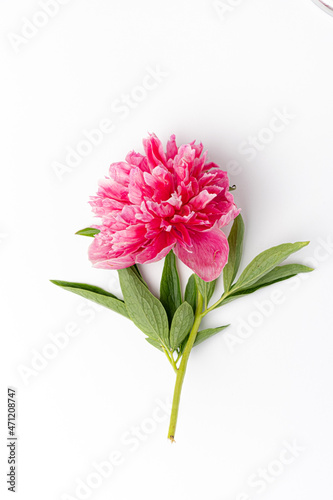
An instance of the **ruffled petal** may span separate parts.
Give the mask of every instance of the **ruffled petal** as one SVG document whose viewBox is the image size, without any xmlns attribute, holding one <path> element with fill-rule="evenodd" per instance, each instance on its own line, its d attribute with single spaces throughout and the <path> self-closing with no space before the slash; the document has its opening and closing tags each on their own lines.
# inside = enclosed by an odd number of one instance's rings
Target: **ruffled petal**
<svg viewBox="0 0 333 500">
<path fill-rule="evenodd" d="M 221 274 L 223 267 L 227 264 L 229 249 L 227 238 L 221 230 L 217 229 L 210 230 L 212 231 L 198 233 L 194 232 L 190 233 L 192 246 L 189 252 L 177 242 L 174 251 L 181 261 L 191 269 L 202 279 L 207 282 L 215 280 Z"/>
<path fill-rule="evenodd" d="M 171 159 L 175 159 L 174 158 L 178 152 L 178 148 L 176 144 L 176 139 L 174 134 L 172 135 L 171 135 L 169 140 L 167 143 L 166 154 L 167 160 Z"/>
<path fill-rule="evenodd" d="M 156 262 L 164 258 L 175 245 L 176 239 L 167 232 L 163 231 L 148 244 L 146 248 L 136 255 L 135 263 L 151 263 Z"/>
<path fill-rule="evenodd" d="M 114 257 L 110 256 L 110 250 L 112 250 L 112 244 L 107 245 L 102 241 L 99 238 L 95 237 L 92 243 L 89 248 L 88 253 L 89 258 L 95 268 L 108 269 L 121 269 L 132 266 L 135 263 L 133 254 L 129 254 L 118 257 Z"/>
<path fill-rule="evenodd" d="M 153 168 L 161 164 L 166 165 L 166 158 L 161 141 L 157 137 L 155 134 L 151 134 L 148 138 L 143 140 L 143 144 L 149 165 Z"/>
</svg>

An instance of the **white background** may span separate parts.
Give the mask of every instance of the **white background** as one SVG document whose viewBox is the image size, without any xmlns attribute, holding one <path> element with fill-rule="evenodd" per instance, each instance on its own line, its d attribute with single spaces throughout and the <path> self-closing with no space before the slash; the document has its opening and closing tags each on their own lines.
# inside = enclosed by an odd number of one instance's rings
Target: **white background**
<svg viewBox="0 0 333 500">
<path fill-rule="evenodd" d="M 0 228 L 1 290 L 1 487 L 6 493 L 6 386 L 16 387 L 18 403 L 18 486 L 16 498 L 40 500 L 84 498 L 83 491 L 75 492 L 80 481 L 98 480 L 94 464 L 104 462 L 118 449 L 122 462 L 85 497 L 98 499 L 252 500 L 333 498 L 332 298 L 333 120 L 333 19 L 308 0 L 267 0 L 225 1 L 226 12 L 217 9 L 212 0 L 170 0 L 166 3 L 149 0 L 73 0 L 61 6 L 52 19 L 41 15 L 38 1 L 1 2 L 1 217 Z M 174 375 L 164 356 L 144 341 L 144 336 L 128 320 L 53 286 L 49 278 L 92 283 L 120 294 L 116 273 L 92 269 L 87 257 L 88 239 L 73 234 L 94 221 L 87 201 L 111 162 L 122 160 L 130 149 L 142 150 L 141 139 L 153 131 L 164 141 L 174 132 L 180 145 L 197 138 L 208 149 L 210 158 L 225 168 L 231 165 L 230 182 L 237 185 L 235 197 L 247 225 L 243 266 L 264 249 L 283 242 L 310 240 L 312 243 L 290 261 L 315 264 L 316 270 L 304 279 L 286 281 L 219 309 L 207 317 L 206 326 L 231 323 L 229 329 L 192 351 L 184 386 L 175 445 L 167 442 L 168 417 L 162 407 L 173 395 Z M 77 148 L 86 131 L 96 129 L 104 118 L 113 121 L 113 130 L 76 166 L 57 176 L 55 162 L 64 164 L 68 148 Z M 251 160 L 238 147 L 251 136 L 269 137 L 265 131 L 276 111 L 287 111 L 293 118 Z M 37 370 L 22 376 L 51 341 L 50 336 L 68 329 L 76 329 L 68 344 Z M 147 266 L 142 272 L 157 293 L 162 262 Z M 163 75 L 152 90 L 138 90 L 149 71 L 158 67 Z M 248 483 L 256 479 L 260 468 L 271 470 L 261 489 Z M 30 38 L 19 38 L 30 20 L 45 25 L 30 31 Z M 119 101 L 132 94 L 132 110 L 119 112 Z M 293 456 L 282 451 L 294 441 L 301 450 Z M 281 457 L 288 456 L 290 464 L 281 464 Z M 184 279 L 189 271 L 181 266 Z"/>
</svg>

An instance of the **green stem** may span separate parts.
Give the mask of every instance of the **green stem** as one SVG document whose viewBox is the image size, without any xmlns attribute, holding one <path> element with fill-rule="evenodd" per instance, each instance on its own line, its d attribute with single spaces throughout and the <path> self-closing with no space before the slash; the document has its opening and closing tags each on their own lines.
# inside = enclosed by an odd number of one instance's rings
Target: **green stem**
<svg viewBox="0 0 333 500">
<path fill-rule="evenodd" d="M 168 437 L 173 443 L 175 434 L 178 415 L 180 398 L 183 383 L 189 357 L 192 348 L 195 341 L 198 330 L 203 316 L 202 312 L 203 302 L 203 298 L 199 291 L 198 293 L 197 304 L 196 312 L 193 325 L 185 348 L 183 354 L 179 368 L 177 374 L 176 382 L 174 392 L 170 423 L 168 434 Z"/>
<path fill-rule="evenodd" d="M 176 365 L 177 365 L 178 362 L 181 357 L 182 354 L 180 350 L 175 361 Z"/>
<path fill-rule="evenodd" d="M 171 352 L 168 351 L 166 347 L 162 346 L 164 352 L 170 363 L 174 370 L 176 374 L 178 373 L 178 369 L 175 361 Z"/>
<path fill-rule="evenodd" d="M 207 309 L 207 308 L 205 309 L 204 314 L 205 315 L 209 312 L 215 309 L 218 305 L 222 303 L 224 299 L 226 299 L 230 294 L 230 292 L 225 292 L 222 296 L 217 302 Z"/>
</svg>

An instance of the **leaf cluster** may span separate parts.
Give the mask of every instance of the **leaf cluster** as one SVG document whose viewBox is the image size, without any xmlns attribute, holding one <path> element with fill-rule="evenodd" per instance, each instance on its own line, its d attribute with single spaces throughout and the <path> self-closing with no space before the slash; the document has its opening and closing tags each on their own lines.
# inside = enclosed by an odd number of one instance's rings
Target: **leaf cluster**
<svg viewBox="0 0 333 500">
<path fill-rule="evenodd" d="M 209 307 L 209 303 L 215 291 L 216 281 L 206 282 L 194 274 L 189 277 L 183 299 L 175 255 L 172 251 L 166 256 L 160 284 L 160 298 L 155 297 L 149 289 L 136 265 L 118 271 L 123 300 L 99 287 L 81 283 L 74 283 L 56 280 L 50 281 L 64 289 L 102 305 L 128 318 L 147 336 L 146 340 L 152 345 L 166 354 L 174 367 L 183 352 L 195 318 L 198 293 L 203 297 L 204 309 L 200 312 L 203 316 L 212 310 L 238 298 L 248 295 L 262 288 L 290 278 L 298 274 L 313 271 L 309 267 L 298 264 L 281 265 L 290 255 L 306 246 L 308 242 L 289 243 L 276 246 L 264 251 L 254 258 L 235 282 L 241 262 L 244 236 L 244 222 L 239 214 L 234 222 L 228 238 L 229 248 L 229 260 L 223 271 L 224 294 L 216 303 Z M 228 326 L 228 325 L 199 330 L 193 345 L 198 345 Z M 85 228 L 75 234 L 93 237 L 99 233 L 99 229 Z M 177 358 L 175 362 L 174 352 Z"/>
</svg>

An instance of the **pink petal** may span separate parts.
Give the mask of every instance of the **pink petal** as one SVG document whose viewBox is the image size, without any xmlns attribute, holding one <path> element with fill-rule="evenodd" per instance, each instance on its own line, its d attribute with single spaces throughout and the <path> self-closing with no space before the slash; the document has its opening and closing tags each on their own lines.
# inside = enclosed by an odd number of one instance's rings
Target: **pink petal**
<svg viewBox="0 0 333 500">
<path fill-rule="evenodd" d="M 170 196 L 173 189 L 173 178 L 165 167 L 156 167 L 152 170 L 152 174 L 145 172 L 143 173 L 145 183 L 153 189 L 153 196 L 155 200 L 159 201 L 163 201 L 167 200 Z"/>
<path fill-rule="evenodd" d="M 131 165 L 130 165 L 126 162 L 118 162 L 110 165 L 109 172 L 110 178 L 114 181 L 122 185 L 127 186 L 128 186 L 129 180 L 129 174 L 131 169 Z"/>
<path fill-rule="evenodd" d="M 203 146 L 202 143 L 200 143 L 197 145 L 196 146 L 195 141 L 193 141 L 190 143 L 191 147 L 195 150 L 195 157 L 198 158 L 201 156 L 203 150 Z"/>
<path fill-rule="evenodd" d="M 135 261 L 140 264 L 141 263 L 149 263 L 156 262 L 160 260 L 165 257 L 174 246 L 176 241 L 168 232 L 162 231 L 157 237 L 153 239 L 143 251 L 137 254 Z"/>
<path fill-rule="evenodd" d="M 133 166 L 137 166 L 141 168 L 141 170 L 145 171 L 149 171 L 149 169 L 147 165 L 147 161 L 146 157 L 139 153 L 134 152 L 136 151 L 132 151 L 127 154 L 127 155 L 125 159 L 129 164 Z"/>
<path fill-rule="evenodd" d="M 218 222 L 219 227 L 223 227 L 227 225 L 238 216 L 241 211 L 241 209 L 238 209 L 234 203 L 231 208 L 226 214 L 222 216 Z"/>
<path fill-rule="evenodd" d="M 188 182 L 190 178 L 190 174 L 195 156 L 195 150 L 192 149 L 190 145 L 182 145 L 179 149 L 178 154 L 175 156 L 173 165 L 174 171 L 177 174 L 179 181 L 183 181 Z"/>
<path fill-rule="evenodd" d="M 206 190 L 202 190 L 197 196 L 193 197 L 190 201 L 190 203 L 192 210 L 197 211 L 198 211 L 206 207 L 206 205 L 216 197 L 216 194 L 210 193 Z"/>
<path fill-rule="evenodd" d="M 162 164 L 166 165 L 166 158 L 161 141 L 157 137 L 155 134 L 151 134 L 148 138 L 143 140 L 143 143 L 149 165 L 153 168 L 158 165 Z"/>
<path fill-rule="evenodd" d="M 176 245 L 174 251 L 181 261 L 191 269 L 202 279 L 209 282 L 215 280 L 221 273 L 228 260 L 229 248 L 227 239 L 223 232 L 218 229 L 214 229 L 210 231 L 197 233 L 193 231 L 190 233 L 192 246 L 189 252 L 178 243 Z"/>
<path fill-rule="evenodd" d="M 89 248 L 88 255 L 90 260 L 95 268 L 110 269 L 120 269 L 125 268 L 131 266 L 135 263 L 134 258 L 131 254 L 115 258 L 115 257 L 110 256 L 110 246 L 103 244 L 96 236 Z"/>
<path fill-rule="evenodd" d="M 119 201 L 126 202 L 128 201 L 128 188 L 122 184 L 114 181 L 111 179 L 107 178 L 99 181 L 99 186 L 98 195 L 102 198 L 106 198 L 115 199 Z"/>
<path fill-rule="evenodd" d="M 144 198 L 145 183 L 143 175 L 144 175 L 142 171 L 137 167 L 133 167 L 130 173 L 130 180 L 128 192 L 128 198 L 131 203 L 135 205 L 140 205 Z"/>
<path fill-rule="evenodd" d="M 146 227 L 139 223 L 135 225 L 129 225 L 123 230 L 119 230 L 113 235 L 112 242 L 112 248 L 113 252 L 119 252 L 122 254 L 130 254 L 138 251 L 142 247 L 145 242 Z"/>
<path fill-rule="evenodd" d="M 175 157 L 178 152 L 178 149 L 176 143 L 175 135 L 173 133 L 167 143 L 167 150 L 166 157 L 167 155 L 167 160 L 172 159 Z"/>
</svg>

